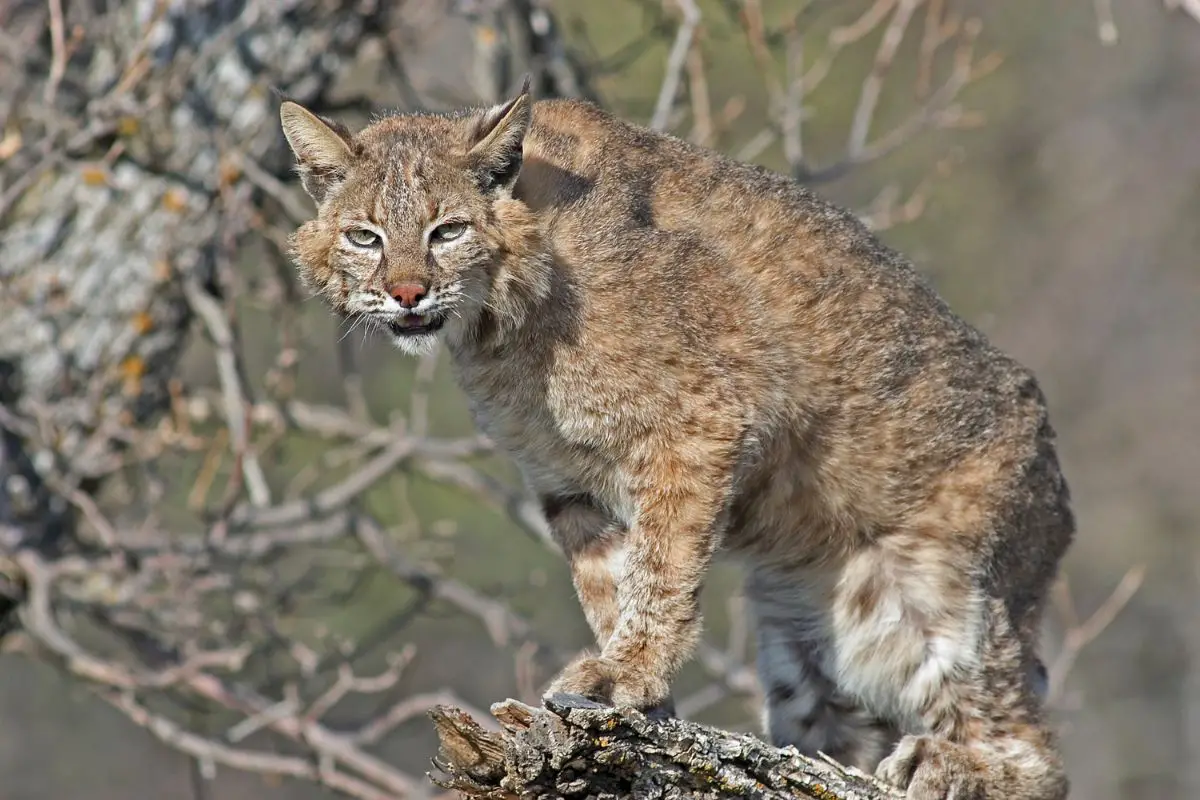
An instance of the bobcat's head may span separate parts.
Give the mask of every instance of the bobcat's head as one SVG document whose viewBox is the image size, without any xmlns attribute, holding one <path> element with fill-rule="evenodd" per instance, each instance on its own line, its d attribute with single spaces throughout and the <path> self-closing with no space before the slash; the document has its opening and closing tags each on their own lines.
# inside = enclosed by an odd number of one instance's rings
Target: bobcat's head
<svg viewBox="0 0 1200 800">
<path fill-rule="evenodd" d="M 532 109 L 527 83 L 510 102 L 490 108 L 446 115 L 424 114 L 402 115 L 380 118 L 355 135 L 339 124 L 321 118 L 290 101 L 281 106 L 281 126 L 297 160 L 303 186 L 319 207 L 316 218 L 302 225 L 290 239 L 304 285 L 322 294 L 337 311 L 385 329 L 401 349 L 413 355 L 430 351 L 440 331 L 460 341 L 476 335 L 485 316 L 491 316 L 494 330 L 520 322 L 530 304 L 549 292 L 548 261 L 534 213 L 512 194 L 523 163 L 523 142 L 531 123 Z"/>
</svg>

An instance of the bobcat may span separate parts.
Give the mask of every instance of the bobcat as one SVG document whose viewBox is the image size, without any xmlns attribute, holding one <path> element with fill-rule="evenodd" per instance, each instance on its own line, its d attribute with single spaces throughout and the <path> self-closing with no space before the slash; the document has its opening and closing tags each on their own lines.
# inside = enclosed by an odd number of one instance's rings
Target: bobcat
<svg viewBox="0 0 1200 800">
<path fill-rule="evenodd" d="M 407 354 L 425 353 L 444 341 L 480 427 L 516 460 L 569 564 L 580 601 L 599 647 L 565 667 L 549 688 L 648 711 L 670 703 L 671 680 L 694 652 L 701 626 L 698 598 L 711 557 L 721 547 L 749 562 L 747 589 L 756 622 L 757 666 L 766 698 L 763 725 L 771 741 L 875 771 L 915 800 L 974 799 L 1057 800 L 1069 790 L 1056 738 L 1042 715 L 1035 646 L 1047 591 L 1076 528 L 1042 393 L 1033 375 L 954 314 L 903 257 L 881 244 L 853 214 L 823 201 L 790 179 L 621 120 L 586 102 L 531 99 L 527 83 L 515 97 L 492 108 L 385 116 L 355 134 L 288 101 L 281 106 L 282 127 L 318 213 L 295 232 L 291 243 L 303 281 L 339 311 L 375 323 Z"/>
</svg>

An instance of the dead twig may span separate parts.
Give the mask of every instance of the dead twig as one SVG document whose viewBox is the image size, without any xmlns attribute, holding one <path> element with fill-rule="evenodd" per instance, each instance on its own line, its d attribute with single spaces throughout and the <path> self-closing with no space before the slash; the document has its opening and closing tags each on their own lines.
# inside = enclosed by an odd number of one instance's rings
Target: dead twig
<svg viewBox="0 0 1200 800">
<path fill-rule="evenodd" d="M 1057 656 L 1048 669 L 1048 681 L 1047 702 L 1056 703 L 1061 701 L 1067 678 L 1083 649 L 1097 638 L 1116 618 L 1137 592 L 1145 578 L 1146 568 L 1143 563 L 1130 568 L 1103 603 L 1085 620 L 1080 621 L 1070 594 L 1068 579 L 1064 576 L 1056 585 L 1054 593 L 1055 603 L 1067 627 Z"/>
<path fill-rule="evenodd" d="M 55 101 L 58 89 L 65 74 L 68 55 L 65 38 L 65 27 L 61 0 L 48 0 L 49 16 L 49 24 L 51 39 L 52 54 L 51 65 L 47 81 L 44 88 L 43 101 L 47 106 L 53 106 Z"/>
<path fill-rule="evenodd" d="M 846 148 L 847 158 L 852 161 L 859 160 L 866 145 L 870 129 L 882 90 L 884 77 L 890 68 L 914 13 L 924 0 L 898 0 L 891 21 L 884 30 L 870 73 L 860 88 L 859 99 L 850 128 Z"/>
<path fill-rule="evenodd" d="M 665 130 L 669 123 L 690 49 L 701 18 L 701 12 L 695 0 L 674 0 L 682 13 L 682 20 L 679 26 L 666 63 L 665 73 L 649 126 L 656 130 Z"/>
<path fill-rule="evenodd" d="M 262 507 L 270 504 L 270 490 L 263 470 L 250 446 L 247 422 L 249 405 L 241 376 L 242 371 L 234 334 L 224 313 L 214 298 L 200 286 L 196 278 L 188 277 L 184 283 L 185 294 L 192 308 L 203 322 L 216 349 L 216 361 L 224 398 L 226 419 L 235 461 L 235 467 L 239 474 L 244 476 L 252 505 Z"/>
</svg>

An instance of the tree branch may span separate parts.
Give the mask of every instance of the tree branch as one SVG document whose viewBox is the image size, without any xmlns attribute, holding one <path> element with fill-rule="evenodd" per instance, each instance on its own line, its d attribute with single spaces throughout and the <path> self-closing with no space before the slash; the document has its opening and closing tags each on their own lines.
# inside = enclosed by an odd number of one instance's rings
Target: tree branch
<svg viewBox="0 0 1200 800">
<path fill-rule="evenodd" d="M 438 706 L 429 711 L 441 744 L 434 764 L 441 774 L 429 776 L 435 784 L 467 798 L 551 797 L 726 798 L 853 800 L 898 800 L 904 795 L 872 777 L 829 760 L 803 757 L 794 748 L 776 749 L 749 735 L 736 734 L 678 719 L 653 721 L 636 711 L 603 706 L 579 697 L 557 694 L 541 710 L 511 700 L 491 706 L 504 731 L 490 734 L 465 712 L 452 706 Z"/>
</svg>

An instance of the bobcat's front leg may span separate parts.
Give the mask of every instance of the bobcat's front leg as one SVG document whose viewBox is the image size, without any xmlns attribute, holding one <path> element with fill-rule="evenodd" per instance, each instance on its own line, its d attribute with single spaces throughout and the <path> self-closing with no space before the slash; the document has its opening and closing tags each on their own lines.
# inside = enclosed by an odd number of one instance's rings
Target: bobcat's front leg
<svg viewBox="0 0 1200 800">
<path fill-rule="evenodd" d="M 609 573 L 616 578 L 616 616 L 593 612 L 599 624 L 592 626 L 609 632 L 599 656 L 580 658 L 562 671 L 549 690 L 575 693 L 604 702 L 646 710 L 662 706 L 669 698 L 672 679 L 695 650 L 701 627 L 698 598 L 718 537 L 718 524 L 730 479 L 731 441 L 711 440 L 679 444 L 650 440 L 639 446 L 630 474 L 629 492 L 636 508 L 635 522 L 623 536 L 624 548 L 606 550 Z"/>
<path fill-rule="evenodd" d="M 623 562 L 626 529 L 607 513 L 586 493 L 545 495 L 540 498 L 543 513 L 555 541 L 562 550 L 570 569 L 578 598 L 599 647 L 603 648 L 610 637 L 618 617 L 616 568 Z"/>
</svg>

